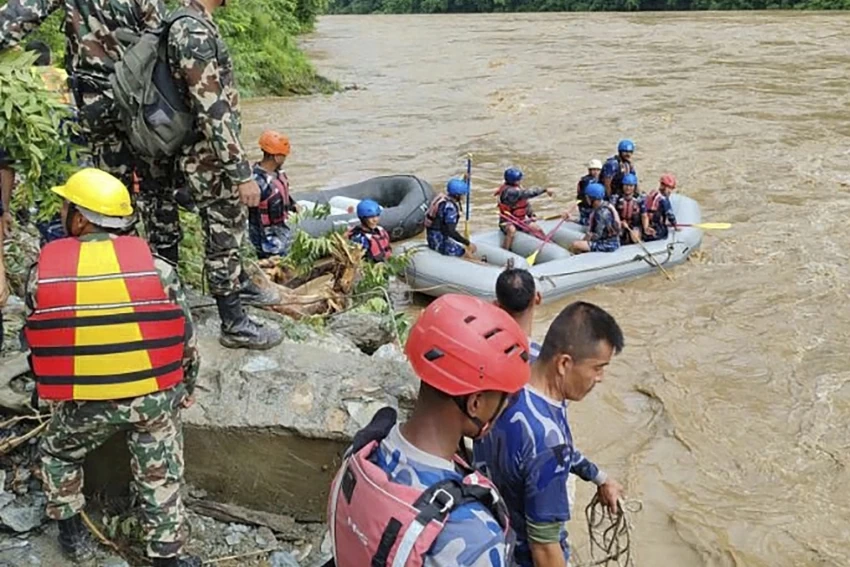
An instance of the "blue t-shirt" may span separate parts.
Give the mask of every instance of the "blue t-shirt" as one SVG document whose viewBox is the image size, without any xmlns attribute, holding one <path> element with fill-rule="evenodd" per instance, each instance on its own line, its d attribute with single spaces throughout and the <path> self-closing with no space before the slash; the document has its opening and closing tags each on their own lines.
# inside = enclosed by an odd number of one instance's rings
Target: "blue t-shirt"
<svg viewBox="0 0 850 567">
<path fill-rule="evenodd" d="M 450 513 L 445 525 L 424 560 L 424 567 L 502 567 L 506 565 L 506 543 L 502 529 L 487 508 L 476 501 L 459 507 Z M 376 453 L 376 464 L 386 471 L 392 481 L 408 486 L 415 486 L 424 489 L 443 480 L 453 478 L 462 481 L 463 475 L 456 468 L 453 463 L 422 451 L 404 439 L 397 424 L 381 443 Z"/>
<path fill-rule="evenodd" d="M 511 526 L 517 533 L 515 558 L 519 567 L 533 567 L 527 525 L 529 521 L 539 524 L 562 523 L 560 541 L 566 560 L 570 553 L 565 523 L 571 518 L 567 482 L 570 471 L 586 481 L 601 482 L 605 478 L 597 466 L 588 460 L 575 448 L 567 418 L 566 403 L 550 399 L 527 385 L 497 420 L 488 436 L 474 442 L 474 464 L 489 476 L 503 496 L 510 512 Z"/>
</svg>

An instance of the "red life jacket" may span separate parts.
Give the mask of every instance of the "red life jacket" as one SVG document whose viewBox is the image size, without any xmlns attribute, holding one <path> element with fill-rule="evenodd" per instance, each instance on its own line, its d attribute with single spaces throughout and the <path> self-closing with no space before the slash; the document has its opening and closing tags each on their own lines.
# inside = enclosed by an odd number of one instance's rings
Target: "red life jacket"
<svg viewBox="0 0 850 567">
<path fill-rule="evenodd" d="M 425 229 L 432 228 L 441 228 L 442 222 L 438 220 L 440 205 L 448 200 L 448 195 L 444 193 L 441 193 L 434 198 L 430 204 L 425 216 L 424 225 Z"/>
<path fill-rule="evenodd" d="M 182 381 L 185 321 L 181 308 L 169 298 L 163 286 L 146 242 L 138 237 L 123 236 L 104 240 L 82 241 L 76 238 L 65 238 L 48 243 L 41 251 L 37 270 L 38 284 L 35 296 L 36 310 L 26 319 L 25 336 L 31 348 L 31 367 L 36 377 L 39 398 L 51 400 L 115 400 L 140 396 L 171 388 Z"/>
<path fill-rule="evenodd" d="M 617 202 L 616 208 L 621 221 L 627 221 L 631 227 L 640 226 L 640 201 L 635 197 L 630 198 L 622 197 Z"/>
<path fill-rule="evenodd" d="M 291 202 L 288 177 L 284 171 L 279 171 L 269 184 L 271 191 L 269 195 L 266 199 L 260 201 L 259 208 L 261 222 L 264 227 L 283 224 L 285 223 L 288 217 L 288 208 Z"/>
<path fill-rule="evenodd" d="M 614 222 L 613 226 L 609 225 L 606 230 L 606 238 L 618 237 L 621 231 L 621 221 L 618 213 L 615 207 L 609 202 L 605 201 L 601 206 L 608 208 L 612 213 L 614 218 Z M 598 209 L 594 209 L 589 218 L 589 230 L 591 233 L 595 231 L 596 214 Z"/>
<path fill-rule="evenodd" d="M 381 262 L 391 257 L 392 253 L 389 234 L 384 228 L 379 226 L 372 232 L 368 231 L 360 224 L 351 228 L 347 231 L 346 236 L 350 241 L 353 237 L 361 234 L 366 237 L 369 243 L 369 247 L 366 253 L 367 258 L 375 262 Z"/>
<path fill-rule="evenodd" d="M 387 567 L 422 567 L 425 556 L 444 527 L 448 517 L 456 508 L 471 502 L 479 502 L 488 509 L 505 533 L 506 541 L 510 542 L 508 511 L 495 486 L 482 474 L 474 470 L 456 456 L 455 463 L 465 474 L 462 481 L 446 480 L 424 489 L 396 483 L 371 459 L 381 440 L 388 434 L 395 422 L 395 411 L 385 407 L 376 414 L 369 426 L 355 436 L 355 440 L 331 486 L 328 511 L 328 524 L 335 567 Z M 509 542 L 508 556 L 513 553 Z"/>
<path fill-rule="evenodd" d="M 493 194 L 499 196 L 499 202 L 498 207 L 501 220 L 512 221 L 512 217 L 521 221 L 525 221 L 528 214 L 529 202 L 529 198 L 522 198 L 512 205 L 509 205 L 502 200 L 502 195 L 505 190 L 510 187 L 514 187 L 507 184 L 502 184 Z"/>
<path fill-rule="evenodd" d="M 654 216 L 656 214 L 660 211 L 660 204 L 664 197 L 661 192 L 656 189 L 649 193 L 646 199 L 645 203 L 646 211 L 650 216 Z"/>
</svg>

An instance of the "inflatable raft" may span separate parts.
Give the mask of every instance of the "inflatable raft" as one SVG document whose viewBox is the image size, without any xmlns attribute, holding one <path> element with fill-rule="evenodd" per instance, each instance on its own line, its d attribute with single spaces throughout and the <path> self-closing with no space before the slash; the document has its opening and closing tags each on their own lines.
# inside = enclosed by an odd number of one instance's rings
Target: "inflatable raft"
<svg viewBox="0 0 850 567">
<path fill-rule="evenodd" d="M 354 184 L 333 189 L 304 193 L 297 193 L 292 195 L 302 208 L 311 209 L 317 205 L 331 205 L 331 215 L 323 219 L 309 218 L 303 220 L 295 226 L 316 237 L 326 234 L 339 226 L 352 226 L 360 223 L 355 213 L 357 204 L 364 199 L 373 199 L 383 207 L 380 224 L 389 232 L 392 241 L 407 239 L 417 235 L 423 231 L 426 210 L 434 196 L 433 188 L 426 182 L 412 175 L 379 176 Z"/>
<path fill-rule="evenodd" d="M 533 266 L 529 267 L 526 258 L 535 251 L 542 241 L 524 233 L 517 233 L 510 252 L 501 248 L 503 234 L 497 229 L 471 235 L 471 241 L 477 245 L 476 257 L 484 263 L 477 263 L 453 257 L 442 256 L 421 243 L 406 243 L 399 246 L 399 250 L 415 249 L 406 273 L 406 280 L 413 290 L 436 297 L 448 293 L 464 293 L 490 300 L 495 298 L 495 282 L 508 260 L 512 259 L 515 267 L 529 269 L 534 276 L 544 301 L 553 301 L 600 284 L 608 284 L 631 279 L 659 271 L 656 262 L 666 268 L 680 264 L 701 245 L 703 230 L 691 227 L 684 227 L 677 231 L 672 231 L 666 240 L 644 243 L 646 251 L 638 245 L 621 246 L 616 252 L 572 255 L 565 249 L 569 244 L 584 237 L 586 227 L 570 222 L 562 224 L 550 242 L 541 249 Z M 686 196 L 675 194 L 670 199 L 679 224 L 696 224 L 701 222 L 701 212 L 697 202 Z M 553 220 L 538 223 L 547 234 L 559 223 Z"/>
</svg>

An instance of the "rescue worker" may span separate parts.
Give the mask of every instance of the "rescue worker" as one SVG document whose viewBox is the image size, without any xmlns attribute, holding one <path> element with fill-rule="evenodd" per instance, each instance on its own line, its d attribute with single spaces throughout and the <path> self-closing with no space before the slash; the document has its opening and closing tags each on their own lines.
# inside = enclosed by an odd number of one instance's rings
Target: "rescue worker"
<svg viewBox="0 0 850 567">
<path fill-rule="evenodd" d="M 531 366 L 531 380 L 497 420 L 490 435 L 474 442 L 475 464 L 492 480 L 505 497 L 517 538 L 515 561 L 519 567 L 563 567 L 568 564 L 570 553 L 566 523 L 570 518 L 570 499 L 567 483 L 570 472 L 595 485 L 602 504 L 615 513 L 623 487 L 581 454 L 575 446 L 567 417 L 567 401 L 580 401 L 603 379 L 605 368 L 624 345 L 622 331 L 612 316 L 598 306 L 583 302 L 575 302 L 566 307 L 553 321 L 546 335 L 539 357 Z"/>
<path fill-rule="evenodd" d="M 26 301 L 31 311 L 24 326 L 39 398 L 55 403 L 52 418 L 41 440 L 41 470 L 47 501 L 46 516 L 59 522 L 59 544 L 72 560 L 83 560 L 92 554 L 92 545 L 80 515 L 84 508 L 83 485 L 83 459 L 115 433 L 126 433 L 136 491 L 140 501 L 148 553 L 156 567 L 186 567 L 200 565 L 199 558 L 179 556 L 188 535 L 180 492 L 183 476 L 181 409 L 192 405 L 199 362 L 191 315 L 173 265 L 152 255 L 146 242 L 138 237 L 115 235 L 131 226 L 133 211 L 129 192 L 118 179 L 98 169 L 84 169 L 71 176 L 65 185 L 52 190 L 64 199 L 61 215 L 68 237 L 45 245 L 29 278 Z"/>
<path fill-rule="evenodd" d="M 601 174 L 602 182 L 606 190 L 606 199 L 610 200 L 614 196 L 622 194 L 622 180 L 623 176 L 629 173 L 637 174 L 632 160 L 635 149 L 635 145 L 633 141 L 629 139 L 623 139 L 618 144 L 618 153 L 607 160 L 603 167 Z"/>
<path fill-rule="evenodd" d="M 677 223 L 670 200 L 670 196 L 675 189 L 677 182 L 674 175 L 668 173 L 661 176 L 659 188 L 649 194 L 646 198 L 642 221 L 644 240 L 649 241 L 666 239 L 669 233 L 669 226 L 675 227 Z"/>
<path fill-rule="evenodd" d="M 476 252 L 476 246 L 460 234 L 457 230 L 462 208 L 461 199 L 469 192 L 469 186 L 463 179 L 453 178 L 447 182 L 446 192 L 438 195 L 433 199 L 427 211 L 424 223 L 428 246 L 443 255 L 459 257 L 466 255 L 470 256 Z"/>
<path fill-rule="evenodd" d="M 525 189 L 520 185 L 523 177 L 523 172 L 516 168 L 512 167 L 505 170 L 504 175 L 504 183 L 494 193 L 499 199 L 499 227 L 505 236 L 502 243 L 503 249 L 510 250 L 517 229 L 542 239 L 546 235 L 535 222 L 535 216 L 530 205 L 529 200 L 542 194 L 553 195 L 553 190 L 540 188 Z"/>
<path fill-rule="evenodd" d="M 507 312 L 521 327 L 529 339 L 529 347 L 530 363 L 537 359 L 541 346 L 531 338 L 535 309 L 542 301 L 542 297 L 536 286 L 533 275 L 529 271 L 524 269 L 511 267 L 501 272 L 496 280 L 496 298 L 495 305 Z"/>
<path fill-rule="evenodd" d="M 623 193 L 614 199 L 613 203 L 621 222 L 620 242 L 624 245 L 633 244 L 640 242 L 640 233 L 642 225 L 642 217 L 644 209 L 644 197 L 636 194 L 636 188 L 638 183 L 637 176 L 631 173 L 623 176 Z"/>
<path fill-rule="evenodd" d="M 518 325 L 505 311 L 472 296 L 447 294 L 430 303 L 413 327 L 404 351 L 421 381 L 418 396 L 408 421 L 397 425 L 395 410 L 383 408 L 366 428 L 357 434 L 331 489 L 328 518 L 336 567 L 362 567 L 368 565 L 392 565 L 436 567 L 486 567 L 510 565 L 509 531 L 501 498 L 487 479 L 454 454 L 463 436 L 479 438 L 485 435 L 511 398 L 529 379 L 527 339 Z"/>
<path fill-rule="evenodd" d="M 605 188 L 599 184 L 590 184 L 586 190 L 586 195 L 591 201 L 593 209 L 590 216 L 588 226 L 588 232 L 584 240 L 575 241 L 570 246 L 570 251 L 575 254 L 587 252 L 612 252 L 618 249 L 620 245 L 620 238 L 621 224 L 617 211 L 605 198 Z"/>
<path fill-rule="evenodd" d="M 142 180 L 141 193 L 135 196 L 152 250 L 177 265 L 180 236 L 178 212 L 173 198 L 174 160 L 146 160 L 134 152 L 121 130 L 120 119 L 109 78 L 115 65 L 136 37 L 159 27 L 166 13 L 165 1 L 161 0 L 78 0 L 63 2 L 59 0 L 9 0 L 0 9 L 0 51 L 16 45 L 58 9 L 64 9 L 64 30 L 66 38 L 66 67 L 70 92 L 78 113 L 81 136 L 90 148 L 92 164 L 116 176 L 129 188 L 132 184 L 132 173 L 137 172 Z"/>
<path fill-rule="evenodd" d="M 184 8 L 194 13 L 194 17 L 185 17 L 176 21 L 169 30 L 167 42 L 168 60 L 176 86 L 183 96 L 188 107 L 196 113 L 200 140 L 182 149 L 179 162 L 194 202 L 198 207 L 205 237 L 205 256 L 204 267 L 210 292 L 216 301 L 221 322 L 220 344 L 228 348 L 268 349 L 283 341 L 281 329 L 250 319 L 242 306 L 242 299 L 258 305 L 273 305 L 279 303 L 279 295 L 270 288 L 261 289 L 254 285 L 242 269 L 240 250 L 245 234 L 248 207 L 259 207 L 261 194 L 240 140 L 241 120 L 238 95 L 233 74 L 233 62 L 213 17 L 213 13 L 224 4 L 224 0 L 182 0 Z"/>
<path fill-rule="evenodd" d="M 580 215 L 578 223 L 586 226 L 588 222 L 592 208 L 589 201 L 585 195 L 585 190 L 590 183 L 598 183 L 602 167 L 601 161 L 597 159 L 591 159 L 588 164 L 588 174 L 584 176 L 578 181 L 576 197 Z"/>
<path fill-rule="evenodd" d="M 372 262 L 382 262 L 391 257 L 392 253 L 389 234 L 383 227 L 379 226 L 380 217 L 382 210 L 379 204 L 373 200 L 367 199 L 359 202 L 356 209 L 356 213 L 361 223 L 349 229 L 346 234 L 348 239 L 362 246 L 365 258 Z"/>
<path fill-rule="evenodd" d="M 291 195 L 288 177 L 283 167 L 291 148 L 289 139 L 284 135 L 269 130 L 262 133 L 258 143 L 263 153 L 263 159 L 253 167 L 253 177 L 260 189 L 260 202 L 258 207 L 249 208 L 249 237 L 260 259 L 272 256 L 283 256 L 288 253 L 293 237 L 291 229 L 286 223 L 289 212 L 299 212 L 298 206 Z"/>
</svg>

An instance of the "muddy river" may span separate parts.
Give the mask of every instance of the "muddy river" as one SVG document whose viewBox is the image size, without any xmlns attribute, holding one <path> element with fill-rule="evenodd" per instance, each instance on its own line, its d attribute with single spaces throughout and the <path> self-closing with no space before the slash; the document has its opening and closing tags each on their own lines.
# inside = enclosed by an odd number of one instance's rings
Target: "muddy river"
<svg viewBox="0 0 850 567">
<path fill-rule="evenodd" d="M 677 173 L 682 192 L 701 202 L 704 220 L 732 222 L 733 230 L 706 234 L 700 254 L 673 272 L 673 283 L 658 275 L 620 285 L 598 288 L 575 297 L 599 303 L 616 315 L 626 331 L 627 347 L 589 399 L 572 406 L 571 419 L 579 447 L 622 481 L 631 497 L 643 501 L 633 538 L 640 566 L 753 566 L 850 565 L 850 376 L 848 361 L 850 318 L 847 296 L 850 201 L 850 50 L 847 14 L 787 13 L 707 13 L 703 14 L 580 14 L 326 17 L 303 43 L 322 74 L 363 88 L 334 95 L 250 102 L 246 107 L 246 139 L 252 143 L 266 125 L 286 131 L 294 146 L 287 170 L 296 190 L 336 186 L 379 174 L 414 173 L 437 185 L 462 171 L 464 154 L 473 152 L 474 229 L 489 228 L 496 222 L 491 193 L 506 166 L 521 166 L 528 182 L 561 188 L 559 196 L 537 200 L 537 209 L 549 213 L 563 209 L 588 158 L 610 156 L 621 136 L 637 141 L 636 166 L 648 186 L 666 169 Z M 581 559 L 588 558 L 582 506 L 592 495 L 589 487 L 579 487 L 579 511 L 571 526 Z M 541 308 L 534 328 L 539 338 L 566 301 Z"/>
</svg>

